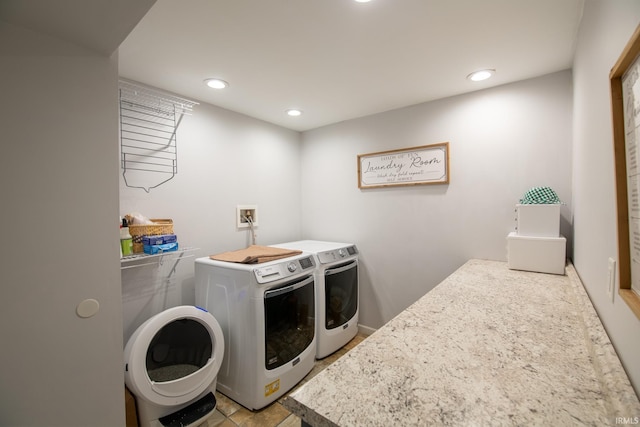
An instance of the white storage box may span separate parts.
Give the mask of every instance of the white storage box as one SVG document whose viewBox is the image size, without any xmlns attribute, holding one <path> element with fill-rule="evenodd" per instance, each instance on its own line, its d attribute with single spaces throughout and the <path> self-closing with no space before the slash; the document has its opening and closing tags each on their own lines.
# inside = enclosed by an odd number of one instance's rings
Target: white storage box
<svg viewBox="0 0 640 427">
<path fill-rule="evenodd" d="M 566 240 L 563 236 L 557 237 L 541 237 L 521 236 L 512 231 L 507 238 L 507 250 L 508 268 L 511 269 L 565 275 L 566 251 Z"/>
<path fill-rule="evenodd" d="M 559 237 L 560 223 L 560 212 L 561 204 L 516 204 L 517 218 L 517 234 L 521 236 L 544 237 Z"/>
</svg>

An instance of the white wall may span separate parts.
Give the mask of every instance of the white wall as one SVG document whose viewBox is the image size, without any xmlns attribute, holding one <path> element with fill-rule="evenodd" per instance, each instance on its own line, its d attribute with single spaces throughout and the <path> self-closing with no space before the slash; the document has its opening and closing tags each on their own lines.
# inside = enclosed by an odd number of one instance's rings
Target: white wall
<svg viewBox="0 0 640 427">
<path fill-rule="evenodd" d="M 633 0 L 600 1 L 588 0 L 585 5 L 574 64 L 574 177 L 573 207 L 574 223 L 574 264 L 633 384 L 636 392 L 640 392 L 640 322 L 616 294 L 613 304 L 607 297 L 608 257 L 618 260 L 617 245 L 616 210 L 609 73 L 640 21 L 640 2 Z"/>
<path fill-rule="evenodd" d="M 302 233 L 305 238 L 355 242 L 361 251 L 361 325 L 378 328 L 431 289 L 470 258 L 506 260 L 506 235 L 514 229 L 514 207 L 525 191 L 534 186 L 551 186 L 568 205 L 562 208 L 562 233 L 571 240 L 570 212 L 571 192 L 571 72 L 565 71 L 530 80 L 345 122 L 304 133 L 302 155 Z M 357 186 L 357 154 L 432 144 L 445 141 L 450 143 L 450 184 L 361 190 Z"/>
<path fill-rule="evenodd" d="M 100 56 L 65 43 L 0 22 L 0 123 L 2 147 L 0 175 L 1 212 L 3 244 L 0 253 L 2 296 L 0 300 L 0 336 L 3 342 L 0 357 L 0 425 L 124 426 L 124 399 L 122 359 L 122 321 L 118 245 L 115 239 L 118 199 L 117 59 Z M 101 307 L 94 317 L 83 319 L 76 315 L 76 307 L 83 299 L 97 299 Z"/>
<path fill-rule="evenodd" d="M 257 244 L 264 245 L 299 239 L 300 232 L 300 133 L 289 130 L 208 104 L 194 106 L 193 114 L 184 118 L 178 129 L 177 137 L 178 153 L 178 173 L 172 180 L 148 192 L 127 187 L 120 175 L 120 215 L 136 212 L 151 218 L 172 218 L 180 245 L 200 248 L 193 254 L 197 257 L 244 248 L 251 244 L 250 234 L 246 229 L 237 230 L 235 218 L 237 205 L 249 204 L 258 206 Z M 178 276 L 169 290 L 159 282 L 155 292 L 141 292 L 142 287 L 131 282 L 143 280 L 153 273 L 146 269 L 123 272 L 125 342 L 139 324 L 151 315 L 171 306 L 194 303 L 193 257 L 179 264 Z"/>
</svg>

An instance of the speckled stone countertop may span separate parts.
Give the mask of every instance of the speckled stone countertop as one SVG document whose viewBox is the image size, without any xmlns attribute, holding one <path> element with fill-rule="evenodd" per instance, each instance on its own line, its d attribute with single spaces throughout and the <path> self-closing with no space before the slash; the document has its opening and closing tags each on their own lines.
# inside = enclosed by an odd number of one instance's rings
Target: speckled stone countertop
<svg viewBox="0 0 640 427">
<path fill-rule="evenodd" d="M 640 416 L 640 403 L 573 267 L 568 264 L 566 276 L 509 270 L 505 262 L 471 260 L 427 294 L 284 400 L 282 404 L 313 427 L 334 426 L 513 426 L 620 425 Z"/>
</svg>

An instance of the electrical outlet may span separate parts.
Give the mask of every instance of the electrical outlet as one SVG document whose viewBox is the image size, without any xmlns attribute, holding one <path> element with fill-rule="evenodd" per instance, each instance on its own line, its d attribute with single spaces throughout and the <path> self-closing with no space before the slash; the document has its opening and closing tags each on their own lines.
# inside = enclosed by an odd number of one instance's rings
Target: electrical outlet
<svg viewBox="0 0 640 427">
<path fill-rule="evenodd" d="M 608 295 L 612 303 L 614 302 L 615 288 L 615 280 L 616 262 L 613 258 L 609 258 L 608 263 L 608 290 L 607 288 Z"/>
<path fill-rule="evenodd" d="M 236 211 L 236 222 L 237 228 L 249 228 L 250 222 L 255 228 L 258 224 L 258 213 L 256 205 L 238 205 Z"/>
</svg>

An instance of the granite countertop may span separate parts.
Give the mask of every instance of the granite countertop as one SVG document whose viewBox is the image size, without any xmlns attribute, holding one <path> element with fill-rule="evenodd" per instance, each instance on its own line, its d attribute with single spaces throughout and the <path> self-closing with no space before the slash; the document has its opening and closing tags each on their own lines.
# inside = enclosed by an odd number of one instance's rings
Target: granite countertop
<svg viewBox="0 0 640 427">
<path fill-rule="evenodd" d="M 565 276 L 509 270 L 505 262 L 470 260 L 436 287 L 283 401 L 283 405 L 313 427 L 334 426 L 530 425 L 588 425 L 599 426 L 620 424 L 620 418 L 640 417 L 640 403 L 572 265 L 568 265 Z"/>
</svg>

